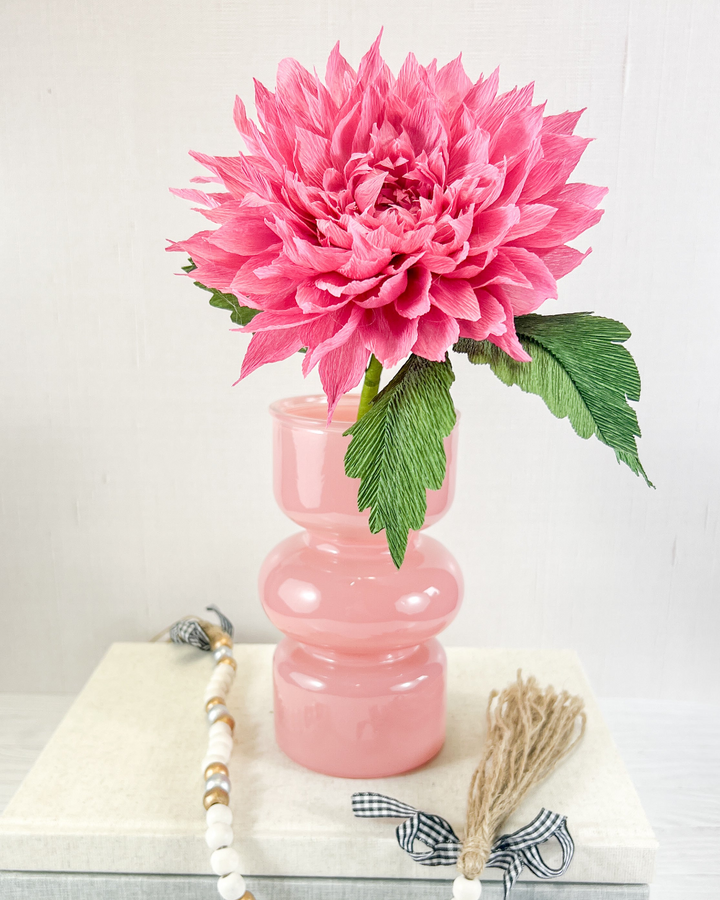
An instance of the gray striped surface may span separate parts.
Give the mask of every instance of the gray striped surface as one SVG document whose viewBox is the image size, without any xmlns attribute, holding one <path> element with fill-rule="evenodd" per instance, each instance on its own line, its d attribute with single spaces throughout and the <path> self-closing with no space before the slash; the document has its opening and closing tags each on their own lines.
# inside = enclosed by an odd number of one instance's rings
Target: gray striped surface
<svg viewBox="0 0 720 900">
<path fill-rule="evenodd" d="M 5 900 L 218 900 L 216 878 L 204 876 L 92 874 L 80 873 L 35 873 L 2 871 L 0 875 L 0 899 Z M 451 900 L 451 881 L 309 878 L 247 877 L 247 885 L 258 900 Z M 560 882 L 543 884 L 519 881 L 513 889 L 512 900 L 649 900 L 648 885 L 603 885 Z M 503 887 L 501 882 L 485 882 L 483 886 L 483 900 L 502 900 Z"/>
</svg>

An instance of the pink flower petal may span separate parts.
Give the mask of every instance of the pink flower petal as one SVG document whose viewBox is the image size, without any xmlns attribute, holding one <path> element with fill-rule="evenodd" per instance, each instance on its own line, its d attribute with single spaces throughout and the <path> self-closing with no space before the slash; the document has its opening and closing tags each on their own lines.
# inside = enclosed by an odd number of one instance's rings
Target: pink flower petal
<svg viewBox="0 0 720 900">
<path fill-rule="evenodd" d="M 407 271 L 408 279 L 406 289 L 395 301 L 395 307 L 399 315 L 409 318 L 416 318 L 423 315 L 431 309 L 431 302 L 429 292 L 432 276 L 429 270 L 423 267 L 413 267 Z"/>
<path fill-rule="evenodd" d="M 591 248 L 584 253 L 568 246 L 559 246 L 549 250 L 543 249 L 536 249 L 536 254 L 541 258 L 548 269 L 555 279 L 559 279 L 577 267 L 591 252 Z"/>
<path fill-rule="evenodd" d="M 546 196 L 548 192 L 562 186 L 575 168 L 590 140 L 571 135 L 551 133 L 544 133 L 541 142 L 544 156 L 534 167 L 525 182 L 522 195 L 526 202 Z"/>
<path fill-rule="evenodd" d="M 524 245 L 529 248 L 545 248 L 559 245 L 571 240 L 599 221 L 603 214 L 603 210 L 591 209 L 581 204 L 559 201 L 557 213 L 546 227 L 540 231 L 531 235 L 527 235 L 523 240 Z"/>
<path fill-rule="evenodd" d="M 518 205 L 517 208 L 520 214 L 520 218 L 516 224 L 508 231 L 504 237 L 505 241 L 514 241 L 527 235 L 539 231 L 547 225 L 557 212 L 556 208 L 552 206 L 547 206 L 540 204 L 530 204 L 526 205 Z"/>
<path fill-rule="evenodd" d="M 370 290 L 379 284 L 383 281 L 383 276 L 375 276 L 369 279 L 357 280 L 353 280 L 336 272 L 328 272 L 316 279 L 315 283 L 317 287 L 328 292 L 334 296 L 339 297 L 343 296 L 350 297 L 354 297 Z"/>
<path fill-rule="evenodd" d="M 346 101 L 356 81 L 356 73 L 340 53 L 338 41 L 329 55 L 326 71 L 326 83 L 334 101 L 339 107 Z"/>
<path fill-rule="evenodd" d="M 320 290 L 313 282 L 303 282 L 297 287 L 296 296 L 296 300 L 299 307 L 306 313 L 322 313 L 336 310 L 346 305 L 349 301 L 349 297 L 342 297 L 340 300 L 325 290 Z"/>
<path fill-rule="evenodd" d="M 405 318 L 399 315 L 391 305 L 367 311 L 359 329 L 359 333 L 365 345 L 385 367 L 392 367 L 408 356 L 416 340 L 418 331 L 418 320 Z"/>
<path fill-rule="evenodd" d="M 337 271 L 351 279 L 364 279 L 379 274 L 392 258 L 393 254 L 390 249 L 375 247 L 360 231 L 354 231 L 353 236 L 353 245 L 352 252 L 347 261 L 338 267 Z"/>
<path fill-rule="evenodd" d="M 438 71 L 435 82 L 438 95 L 450 108 L 457 106 L 473 86 L 462 65 L 462 56 L 460 55 Z"/>
<path fill-rule="evenodd" d="M 477 298 L 474 291 L 467 281 L 459 279 L 447 279 L 440 277 L 433 281 L 430 290 L 431 303 L 448 315 L 460 319 L 476 320 L 481 316 Z"/>
<path fill-rule="evenodd" d="M 308 370 L 312 369 L 326 354 L 345 343 L 355 332 L 365 312 L 356 305 L 351 308 L 347 307 L 332 314 L 335 329 L 332 335 L 308 350 L 307 357 L 307 364 Z"/>
<path fill-rule="evenodd" d="M 357 386 L 363 377 L 371 354 L 355 334 L 342 345 L 326 354 L 320 361 L 318 369 L 322 385 L 328 399 L 328 424 L 331 420 L 334 410 L 340 397 L 345 393 Z"/>
<path fill-rule="evenodd" d="M 514 206 L 504 206 L 487 210 L 477 216 L 474 229 L 469 241 L 471 254 L 477 254 L 500 244 L 510 230 L 520 219 L 521 214 L 518 208 Z"/>
<path fill-rule="evenodd" d="M 260 217 L 248 215 L 233 219 L 215 231 L 210 239 L 211 243 L 229 252 L 244 256 L 251 256 L 265 252 L 276 245 L 279 251 L 282 245 L 278 241 L 277 235 L 271 231 Z"/>
<path fill-rule="evenodd" d="M 489 334 L 487 339 L 514 359 L 521 362 L 530 362 L 532 358 L 528 354 L 520 343 L 516 331 L 512 311 L 508 304 L 500 297 L 497 298 L 505 308 L 506 314 L 506 331 L 500 335 Z"/>
<path fill-rule="evenodd" d="M 256 332 L 251 340 L 245 355 L 238 381 L 242 380 L 262 365 L 286 359 L 299 351 L 302 345 L 297 327 L 277 332 Z"/>
<path fill-rule="evenodd" d="M 572 134 L 577 123 L 585 109 L 574 112 L 567 112 L 557 115 L 545 117 L 543 124 L 543 132 L 551 132 L 563 134 Z"/>
<path fill-rule="evenodd" d="M 296 158 L 301 172 L 312 185 L 322 186 L 325 171 L 331 166 L 330 147 L 330 142 L 324 137 L 304 128 L 298 127 L 296 131 Z"/>
<path fill-rule="evenodd" d="M 480 318 L 476 321 L 463 320 L 459 321 L 460 331 L 460 337 L 467 337 L 476 340 L 486 340 L 490 335 L 499 336 L 505 333 L 507 329 L 507 315 L 504 306 L 489 292 L 478 288 L 475 293 L 481 310 Z"/>
<path fill-rule="evenodd" d="M 444 361 L 447 350 L 457 341 L 459 334 L 459 325 L 456 319 L 446 314 L 436 307 L 432 307 L 428 313 L 417 320 L 418 332 L 418 337 L 412 348 L 412 352 L 421 357 L 435 361 Z"/>
</svg>

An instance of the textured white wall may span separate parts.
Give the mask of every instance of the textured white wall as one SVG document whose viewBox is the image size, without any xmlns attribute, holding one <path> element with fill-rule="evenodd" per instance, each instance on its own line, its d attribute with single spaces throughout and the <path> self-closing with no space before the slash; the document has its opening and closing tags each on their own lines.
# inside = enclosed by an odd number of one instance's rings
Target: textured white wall
<svg viewBox="0 0 720 900">
<path fill-rule="evenodd" d="M 434 532 L 454 550 L 467 576 L 466 607 L 445 636 L 449 644 L 575 647 L 600 694 L 716 699 L 720 685 L 719 471 L 720 401 L 716 342 L 720 327 L 717 297 L 719 178 L 720 5 L 714 0 L 410 0 L 351 2 L 276 0 L 256 2 L 108 0 L 4 0 L 0 10 L 0 131 L 2 219 L 0 550 L 0 690 L 77 690 L 111 640 L 143 640 L 180 615 L 216 600 L 251 641 L 274 637 L 256 598 L 255 574 L 264 553 L 295 527 L 276 510 L 271 496 L 267 404 L 280 396 L 318 390 L 316 379 L 303 384 L 297 359 L 266 368 L 232 389 L 247 338 L 230 332 L 226 314 L 208 308 L 203 294 L 173 275 L 181 260 L 163 253 L 164 239 L 185 237 L 202 226 L 200 218 L 167 192 L 200 171 L 185 152 L 234 153 L 239 147 L 230 116 L 235 92 L 251 103 L 253 75 L 272 85 L 277 61 L 288 54 L 320 70 L 335 39 L 355 64 L 384 23 L 383 53 L 395 69 L 410 49 L 423 61 L 447 61 L 461 51 L 471 76 L 499 65 L 504 88 L 534 79 L 551 113 L 588 106 L 579 131 L 597 138 L 585 154 L 577 179 L 610 186 L 605 218 L 588 236 L 595 253 L 561 284 L 561 299 L 543 312 L 588 309 L 626 321 L 643 378 L 641 457 L 658 490 L 651 492 L 596 441 L 582 442 L 537 399 L 502 386 L 488 371 L 457 362 L 456 404 L 464 411 L 458 496 L 454 508 Z"/>
</svg>

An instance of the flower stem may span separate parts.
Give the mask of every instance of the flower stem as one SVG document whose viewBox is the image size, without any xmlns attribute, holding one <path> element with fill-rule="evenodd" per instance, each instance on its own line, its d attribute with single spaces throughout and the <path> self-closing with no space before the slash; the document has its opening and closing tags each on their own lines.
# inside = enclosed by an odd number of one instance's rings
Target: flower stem
<svg viewBox="0 0 720 900">
<path fill-rule="evenodd" d="M 365 374 L 357 416 L 358 421 L 368 412 L 373 398 L 378 394 L 383 366 L 375 356 L 372 354 Z"/>
</svg>

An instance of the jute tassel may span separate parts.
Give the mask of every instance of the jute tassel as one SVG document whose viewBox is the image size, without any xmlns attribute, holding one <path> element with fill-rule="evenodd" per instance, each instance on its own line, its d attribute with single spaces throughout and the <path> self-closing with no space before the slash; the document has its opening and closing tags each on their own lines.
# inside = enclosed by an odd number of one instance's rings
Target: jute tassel
<svg viewBox="0 0 720 900">
<path fill-rule="evenodd" d="M 504 821 L 517 807 L 529 789 L 549 775 L 559 762 L 575 748 L 585 731 L 586 719 L 583 699 L 563 691 L 557 694 L 551 686 L 542 691 L 533 676 L 524 681 L 519 669 L 516 682 L 501 692 L 493 691 L 490 696 L 487 712 L 488 731 L 483 756 L 472 778 L 469 792 L 465 838 L 458 864 L 459 871 L 469 880 L 478 878 L 484 868 Z"/>
</svg>

